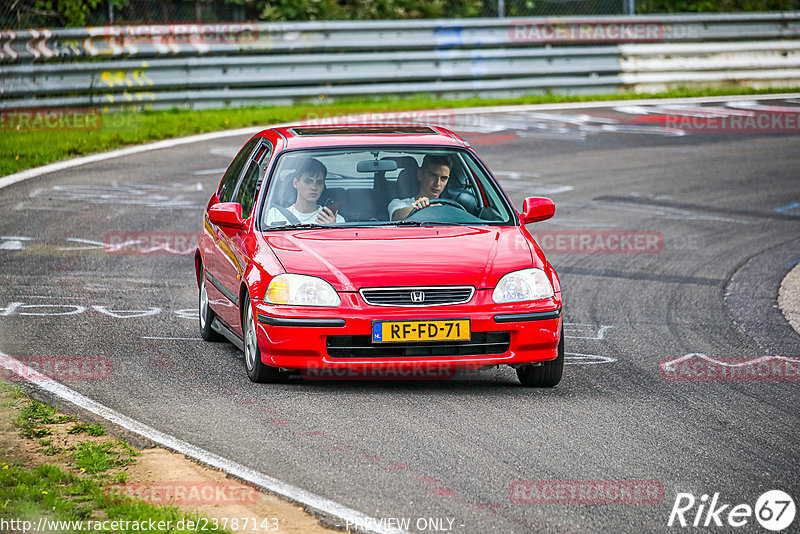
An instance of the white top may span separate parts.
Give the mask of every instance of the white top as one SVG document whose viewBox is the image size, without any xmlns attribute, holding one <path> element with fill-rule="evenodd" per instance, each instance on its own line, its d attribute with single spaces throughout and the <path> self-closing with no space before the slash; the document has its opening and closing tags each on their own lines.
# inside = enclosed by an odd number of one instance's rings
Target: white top
<svg viewBox="0 0 800 534">
<path fill-rule="evenodd" d="M 304 213 L 297 211 L 294 204 L 286 209 L 290 213 L 296 217 L 300 224 L 317 224 L 316 220 L 317 214 L 321 211 L 322 207 L 320 206 L 317 210 L 310 213 Z M 287 221 L 285 215 L 281 213 L 281 211 L 276 208 L 272 208 L 268 211 L 266 225 L 272 225 L 273 223 L 284 222 L 287 224 L 293 224 L 293 222 Z M 337 213 L 336 218 L 336 223 L 344 223 L 345 219 Z"/>
<path fill-rule="evenodd" d="M 388 211 L 390 220 L 391 220 L 394 212 L 399 209 L 412 207 L 412 204 L 416 201 L 415 197 L 408 197 L 402 199 L 396 198 L 391 201 L 388 206 Z"/>
</svg>

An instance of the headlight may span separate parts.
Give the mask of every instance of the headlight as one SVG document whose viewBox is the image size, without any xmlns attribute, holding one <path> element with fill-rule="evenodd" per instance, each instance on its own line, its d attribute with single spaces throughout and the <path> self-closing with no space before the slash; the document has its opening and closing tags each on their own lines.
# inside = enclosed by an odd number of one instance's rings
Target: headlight
<svg viewBox="0 0 800 534">
<path fill-rule="evenodd" d="M 273 278 L 268 286 L 265 301 L 272 304 L 280 304 L 304 306 L 316 306 L 335 307 L 341 304 L 340 298 L 333 287 L 326 281 L 320 278 L 310 276 L 294 274 L 282 274 Z"/>
<path fill-rule="evenodd" d="M 554 293 L 552 286 L 547 276 L 543 270 L 535 268 L 531 268 L 508 273 L 501 278 L 493 292 L 492 297 L 495 303 L 503 303 L 538 300 L 553 297 Z"/>
</svg>

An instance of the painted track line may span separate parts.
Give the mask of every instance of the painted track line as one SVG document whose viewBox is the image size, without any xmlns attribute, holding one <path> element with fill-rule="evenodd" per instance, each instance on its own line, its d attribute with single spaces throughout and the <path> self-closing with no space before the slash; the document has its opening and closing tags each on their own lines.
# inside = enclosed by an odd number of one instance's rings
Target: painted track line
<svg viewBox="0 0 800 534">
<path fill-rule="evenodd" d="M 144 437 L 169 449 L 191 457 L 207 465 L 220 469 L 233 476 L 275 494 L 282 496 L 325 515 L 335 517 L 347 523 L 361 526 L 368 525 L 377 527 L 370 531 L 381 534 L 407 534 L 403 530 L 380 528 L 380 521 L 358 511 L 300 488 L 291 485 L 167 434 L 126 416 L 75 391 L 68 387 L 41 374 L 12 357 L 0 352 L 0 365 L 9 371 L 22 377 L 36 386 L 74 405 L 91 412 L 119 426 Z"/>
<path fill-rule="evenodd" d="M 564 103 L 493 106 L 469 108 L 447 108 L 447 111 L 456 115 L 474 113 L 494 113 L 522 111 L 573 110 L 591 108 L 606 108 L 624 105 L 660 105 L 683 104 L 718 103 L 730 101 L 791 99 L 800 97 L 799 93 L 781 93 L 779 94 L 762 94 L 697 97 L 673 98 L 662 98 L 618 100 L 587 101 Z M 383 112 L 390 115 L 392 112 Z M 404 112 L 394 112 L 399 114 Z"/>
</svg>

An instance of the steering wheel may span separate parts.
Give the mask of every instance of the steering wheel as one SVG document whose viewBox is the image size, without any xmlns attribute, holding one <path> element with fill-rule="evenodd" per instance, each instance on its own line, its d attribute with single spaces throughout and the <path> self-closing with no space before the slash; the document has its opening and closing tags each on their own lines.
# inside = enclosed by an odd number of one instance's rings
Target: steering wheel
<svg viewBox="0 0 800 534">
<path fill-rule="evenodd" d="M 444 198 L 438 198 L 430 200 L 430 205 L 423 208 L 415 208 L 411 211 L 407 217 L 409 217 L 420 211 L 435 204 L 446 205 L 456 207 L 466 212 L 467 210 L 459 203 L 453 200 Z"/>
</svg>

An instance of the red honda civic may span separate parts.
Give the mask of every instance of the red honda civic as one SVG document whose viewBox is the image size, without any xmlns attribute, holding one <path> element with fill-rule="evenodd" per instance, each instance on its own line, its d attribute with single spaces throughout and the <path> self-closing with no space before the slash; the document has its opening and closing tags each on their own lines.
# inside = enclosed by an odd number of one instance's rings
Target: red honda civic
<svg viewBox="0 0 800 534">
<path fill-rule="evenodd" d="M 561 380 L 564 361 L 562 301 L 558 276 L 524 225 L 553 217 L 556 207 L 548 198 L 526 198 L 519 214 L 487 167 L 466 142 L 445 128 L 414 125 L 375 126 L 301 126 L 266 129 L 248 141 L 233 160 L 206 207 L 195 263 L 199 292 L 199 320 L 202 337 L 208 341 L 226 338 L 244 351 L 247 376 L 255 382 L 277 382 L 292 374 L 335 377 L 345 370 L 350 376 L 435 377 L 439 371 L 475 370 L 504 364 L 514 367 L 523 386 L 553 387 Z"/>
</svg>

